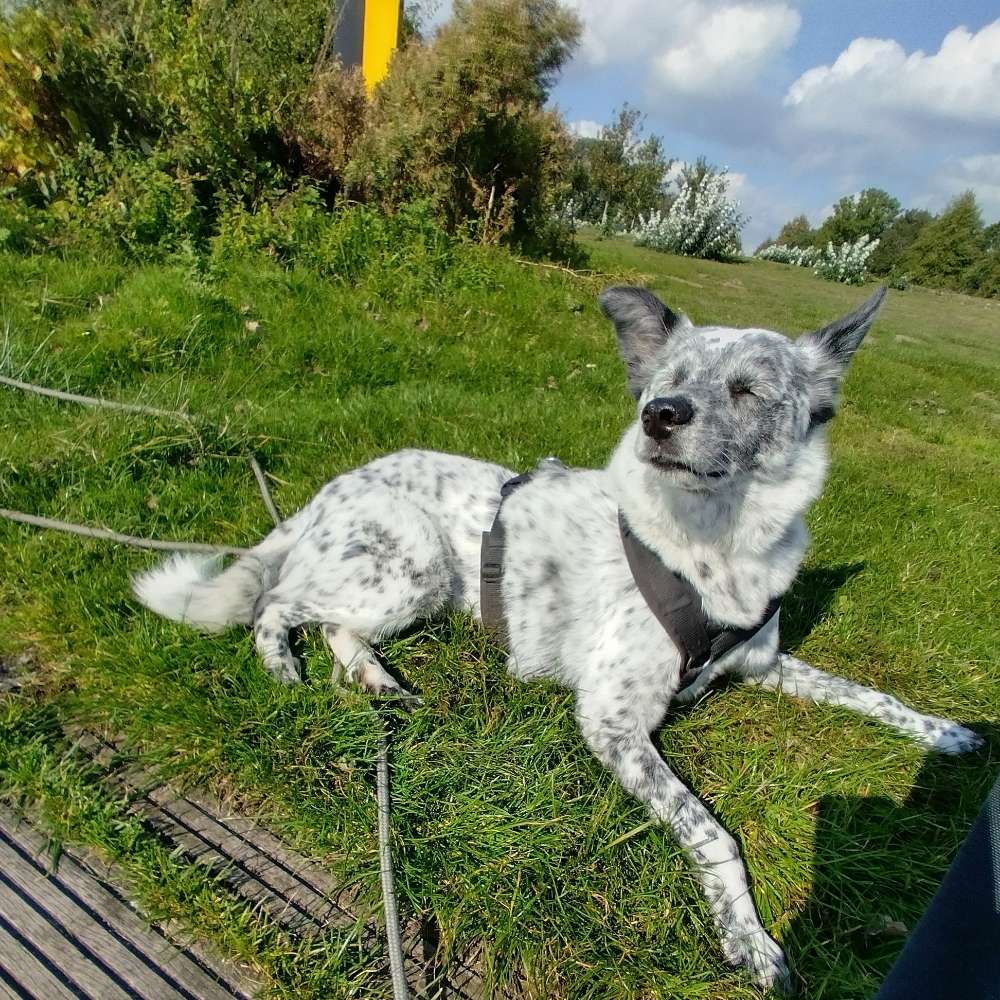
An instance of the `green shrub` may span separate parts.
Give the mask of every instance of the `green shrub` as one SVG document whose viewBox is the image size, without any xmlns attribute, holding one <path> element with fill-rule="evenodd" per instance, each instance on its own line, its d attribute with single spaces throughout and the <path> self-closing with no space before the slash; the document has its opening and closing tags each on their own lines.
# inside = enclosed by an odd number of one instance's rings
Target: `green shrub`
<svg viewBox="0 0 1000 1000">
<path fill-rule="evenodd" d="M 141 159 L 116 146 L 106 153 L 89 143 L 81 143 L 73 157 L 63 159 L 51 179 L 52 196 L 47 208 L 56 225 L 50 240 L 58 245 L 75 246 L 94 244 L 109 245 L 132 258 L 145 260 L 158 259 L 184 248 L 195 249 L 205 238 L 204 214 L 195 192 L 195 179 L 177 166 L 162 152 Z"/>
<path fill-rule="evenodd" d="M 485 244 L 506 240 L 529 245 L 547 228 L 569 185 L 572 142 L 558 114 L 543 107 L 554 77 L 574 48 L 580 31 L 577 19 L 556 0 L 456 0 L 453 18 L 429 44 L 412 43 L 394 55 L 388 76 L 376 90 L 367 128 L 359 141 L 345 178 L 353 195 L 389 211 L 409 201 L 427 199 L 451 231 L 469 228 Z"/>
<path fill-rule="evenodd" d="M 199 174 L 210 187 L 254 198 L 299 169 L 292 123 L 312 79 L 314 62 L 324 35 L 330 5 L 313 0 L 290 0 L 278 5 L 266 0 L 195 0 L 181 5 L 170 0 L 43 0 L 0 17 L 0 174 L 40 182 L 83 137 L 102 150 L 114 143 L 146 153 L 154 147 L 168 155 L 179 169 Z"/>
<path fill-rule="evenodd" d="M 493 283 L 490 264 L 478 247 L 457 241 L 444 230 L 428 202 L 409 204 L 390 216 L 363 205 L 344 205 L 330 212 L 316 187 L 304 185 L 274 201 L 263 203 L 253 212 L 234 202 L 220 215 L 218 235 L 212 240 L 211 266 L 222 271 L 227 264 L 251 252 L 261 252 L 289 266 L 301 265 L 351 285 L 366 282 L 379 297 L 401 300 L 446 286 L 485 287 Z"/>
<path fill-rule="evenodd" d="M 447 232 L 485 244 L 506 240 L 572 257 L 570 234 L 553 212 L 566 187 L 570 140 L 559 116 L 543 107 L 551 82 L 575 43 L 579 23 L 558 0 L 459 0 L 453 21 L 428 46 L 415 39 L 394 57 L 389 76 L 370 103 L 357 73 L 346 73 L 328 59 L 333 10 L 318 0 L 77 0 L 28 0 L 28 6 L 0 11 L 0 186 L 16 187 L 22 206 L 2 208 L 2 243 L 25 250 L 47 239 L 63 246 L 108 242 L 131 257 L 148 259 L 203 246 L 217 232 L 220 249 L 251 231 L 285 260 L 308 257 L 317 266 L 344 274 L 337 241 L 348 239 L 344 224 L 320 219 L 350 183 L 352 195 L 395 217 L 409 202 L 419 202 L 418 215 L 437 218 Z M 438 226 L 420 244 L 431 254 L 446 233 Z M 328 245 L 306 246 L 313 239 L 334 241 Z"/>
<path fill-rule="evenodd" d="M 0 188 L 0 250 L 28 252 L 45 246 L 53 228 L 53 221 L 49 213 L 43 208 L 25 201 L 15 187 Z"/>
</svg>

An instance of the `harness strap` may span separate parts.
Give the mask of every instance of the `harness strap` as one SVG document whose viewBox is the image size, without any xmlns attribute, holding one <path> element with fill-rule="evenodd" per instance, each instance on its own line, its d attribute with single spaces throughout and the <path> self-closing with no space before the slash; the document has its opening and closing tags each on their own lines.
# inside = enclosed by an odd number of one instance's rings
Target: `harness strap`
<svg viewBox="0 0 1000 1000">
<path fill-rule="evenodd" d="M 505 529 L 500 519 L 504 500 L 534 477 L 531 472 L 516 476 L 504 483 L 500 492 L 500 501 L 490 530 L 482 533 L 480 585 L 480 608 L 483 625 L 494 634 L 495 640 L 503 644 L 509 640 L 501 588 L 504 568 Z"/>
<path fill-rule="evenodd" d="M 709 663 L 718 659 L 736 646 L 750 639 L 769 622 L 780 607 L 780 598 L 771 599 L 759 624 L 748 628 L 721 625 L 709 620 L 704 611 L 700 595 L 689 581 L 665 565 L 658 555 L 641 541 L 632 531 L 623 512 L 619 509 L 619 526 L 625 552 L 633 578 L 648 607 L 674 643 L 682 657 L 680 689 L 689 686 Z"/>
<path fill-rule="evenodd" d="M 780 598 L 771 599 L 758 625 L 746 628 L 723 625 L 710 621 L 704 611 L 700 595 L 689 581 L 665 565 L 658 555 L 634 534 L 623 513 L 619 509 L 619 526 L 624 549 L 631 572 L 642 598 L 681 654 L 680 690 L 690 685 L 707 665 L 720 658 L 736 646 L 749 640 L 769 622 L 780 608 Z M 532 472 L 509 479 L 501 488 L 500 501 L 490 530 L 482 533 L 480 585 L 480 608 L 483 626 L 492 632 L 496 641 L 505 645 L 509 640 L 502 591 L 502 582 L 505 566 L 505 530 L 501 518 L 504 500 L 534 477 Z"/>
</svg>

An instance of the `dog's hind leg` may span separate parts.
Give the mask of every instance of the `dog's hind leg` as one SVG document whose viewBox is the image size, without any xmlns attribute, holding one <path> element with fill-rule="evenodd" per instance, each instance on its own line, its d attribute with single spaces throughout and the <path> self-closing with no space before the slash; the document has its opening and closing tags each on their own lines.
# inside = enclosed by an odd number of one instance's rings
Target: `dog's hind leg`
<svg viewBox="0 0 1000 1000">
<path fill-rule="evenodd" d="M 670 826 L 698 874 L 719 930 L 724 954 L 732 964 L 748 968 L 760 986 L 790 989 L 790 977 L 781 947 L 764 931 L 750 893 L 746 871 L 735 840 L 710 813 L 703 803 L 676 777 L 656 749 L 638 717 L 600 697 L 581 695 L 577 706 L 581 730 L 593 753 L 612 771 L 627 790 L 646 805 L 656 819 Z"/>
<path fill-rule="evenodd" d="M 343 672 L 348 682 L 357 684 L 373 694 L 397 694 L 413 700 L 417 700 L 385 670 L 371 646 L 358 634 L 344 627 L 328 623 L 323 625 L 323 634 L 334 658 L 335 674 L 333 679 L 336 684 Z"/>
<path fill-rule="evenodd" d="M 881 721 L 927 747 L 948 754 L 961 754 L 978 749 L 984 742 L 977 734 L 953 721 L 940 717 L 918 713 L 894 697 L 863 685 L 826 673 L 788 654 L 781 654 L 769 669 L 752 673 L 743 678 L 745 683 L 781 691 L 794 697 L 843 706 Z"/>
<path fill-rule="evenodd" d="M 265 598 L 258 599 L 254 612 L 253 627 L 256 647 L 266 669 L 278 681 L 285 684 L 295 683 L 301 680 L 301 665 L 291 651 L 288 631 L 300 623 L 293 606 Z"/>
</svg>

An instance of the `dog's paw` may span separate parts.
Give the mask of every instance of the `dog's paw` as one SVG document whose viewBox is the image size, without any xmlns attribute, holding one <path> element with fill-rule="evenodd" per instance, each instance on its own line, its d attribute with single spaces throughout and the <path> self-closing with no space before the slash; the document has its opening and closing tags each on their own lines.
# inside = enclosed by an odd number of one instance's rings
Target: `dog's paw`
<svg viewBox="0 0 1000 1000">
<path fill-rule="evenodd" d="M 392 680 L 391 684 L 382 684 L 378 689 L 370 690 L 373 696 L 398 705 L 406 710 L 411 711 L 423 705 L 423 701 L 419 696 L 412 693 L 406 688 Z"/>
<path fill-rule="evenodd" d="M 422 699 L 412 693 L 387 672 L 378 665 L 373 665 L 374 668 L 367 668 L 362 673 L 359 679 L 362 688 L 374 697 L 380 699 L 397 704 L 401 707 L 409 711 L 423 705 Z"/>
<path fill-rule="evenodd" d="M 302 679 L 301 669 L 301 665 L 297 659 L 291 663 L 283 663 L 276 665 L 273 669 L 269 667 L 269 671 L 276 681 L 286 686 L 301 683 Z"/>
<path fill-rule="evenodd" d="M 938 752 L 951 755 L 958 755 L 976 751 L 984 745 L 984 739 L 971 730 L 949 720 L 929 717 L 924 722 L 924 731 L 918 734 L 917 739 L 924 745 Z"/>
<path fill-rule="evenodd" d="M 788 996 L 794 992 L 792 978 L 782 949 L 761 927 L 723 933 L 722 945 L 727 961 L 734 966 L 745 968 L 753 977 L 756 983 L 763 988 Z"/>
</svg>

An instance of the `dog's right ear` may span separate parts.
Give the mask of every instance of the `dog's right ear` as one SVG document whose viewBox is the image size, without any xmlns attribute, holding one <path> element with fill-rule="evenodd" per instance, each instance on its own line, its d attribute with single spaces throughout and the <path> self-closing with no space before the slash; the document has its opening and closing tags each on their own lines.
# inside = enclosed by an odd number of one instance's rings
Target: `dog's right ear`
<svg viewBox="0 0 1000 1000">
<path fill-rule="evenodd" d="M 869 299 L 853 312 L 815 332 L 804 335 L 797 342 L 800 351 L 804 351 L 810 368 L 810 394 L 811 426 L 823 424 L 835 415 L 840 384 L 850 361 L 875 319 L 885 299 L 887 288 L 883 284 Z"/>
<path fill-rule="evenodd" d="M 604 313 L 615 325 L 620 352 L 626 364 L 629 388 L 637 400 L 640 396 L 656 367 L 656 358 L 671 333 L 689 321 L 674 313 L 649 291 L 637 287 L 617 286 L 604 290 L 599 297 L 599 303 Z"/>
</svg>

